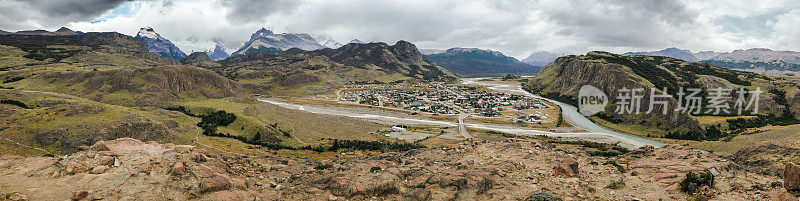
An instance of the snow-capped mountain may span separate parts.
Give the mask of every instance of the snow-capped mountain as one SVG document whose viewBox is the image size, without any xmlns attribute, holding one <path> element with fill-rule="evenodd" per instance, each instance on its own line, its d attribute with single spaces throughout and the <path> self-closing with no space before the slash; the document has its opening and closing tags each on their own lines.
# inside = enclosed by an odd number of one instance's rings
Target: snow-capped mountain
<svg viewBox="0 0 800 201">
<path fill-rule="evenodd" d="M 313 50 L 325 48 L 325 47 L 317 42 L 314 38 L 307 34 L 292 34 L 290 33 L 276 34 L 269 30 L 262 28 L 252 35 L 249 41 L 245 43 L 243 47 L 232 54 L 235 55 L 241 55 L 245 54 L 265 51 L 284 50 L 292 48 L 297 48 L 305 50 Z"/>
<path fill-rule="evenodd" d="M 230 53 L 229 55 L 220 44 L 216 44 L 214 48 L 204 51 L 211 59 L 215 61 L 222 60 L 226 58 L 230 57 Z"/>
<path fill-rule="evenodd" d="M 330 37 L 326 36 L 314 36 L 313 38 L 323 46 L 327 48 L 335 49 L 340 47 L 344 45 L 334 40 Z"/>
<path fill-rule="evenodd" d="M 366 43 L 358 39 L 354 39 L 352 40 L 348 43 L 352 43 L 362 44 Z"/>
<path fill-rule="evenodd" d="M 135 38 L 141 39 L 146 44 L 149 51 L 158 54 L 162 56 L 168 57 L 179 61 L 187 56 L 187 55 L 176 46 L 170 41 L 156 33 L 153 28 L 149 27 L 143 27 L 137 34 Z"/>
<path fill-rule="evenodd" d="M 542 67 L 557 59 L 559 57 L 564 55 L 562 54 L 552 53 L 544 51 L 540 51 L 542 52 L 537 52 L 533 53 L 526 58 L 521 61 L 528 64 L 530 64 L 529 65 Z"/>
</svg>

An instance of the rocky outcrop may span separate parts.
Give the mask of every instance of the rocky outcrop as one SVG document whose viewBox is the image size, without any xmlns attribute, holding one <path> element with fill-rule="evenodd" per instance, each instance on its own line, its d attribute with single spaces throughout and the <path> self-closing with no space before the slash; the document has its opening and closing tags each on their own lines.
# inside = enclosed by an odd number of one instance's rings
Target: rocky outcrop
<svg viewBox="0 0 800 201">
<path fill-rule="evenodd" d="M 167 198 L 174 200 L 199 199 L 204 200 L 261 200 L 268 199 L 291 200 L 357 200 L 368 199 L 399 200 L 512 200 L 561 198 L 567 200 L 682 200 L 691 197 L 677 190 L 684 175 L 689 172 L 701 172 L 711 168 L 717 171 L 715 187 L 702 191 L 713 199 L 776 200 L 785 194 L 783 187 L 770 184 L 779 178 L 741 172 L 734 163 L 716 155 L 698 152 L 679 145 L 670 145 L 614 157 L 591 157 L 587 151 L 579 147 L 565 147 L 553 148 L 551 144 L 535 140 L 516 139 L 497 142 L 474 140 L 446 148 L 426 148 L 397 153 L 393 152 L 362 158 L 334 158 L 317 160 L 271 157 L 247 157 L 217 153 L 198 148 L 186 149 L 173 145 L 123 138 L 99 143 L 107 145 L 108 151 L 88 150 L 57 158 L 31 157 L 27 158 L 6 156 L 0 157 L 0 192 L 24 192 L 32 199 L 66 199 L 79 194 L 86 199 L 116 200 L 131 197 L 152 200 Z M 109 166 L 105 172 L 88 176 L 86 171 L 65 171 L 72 166 L 92 167 L 104 165 L 106 156 L 111 156 L 120 161 L 118 166 Z M 560 164 L 564 171 L 581 172 L 570 177 L 561 176 L 552 164 Z M 626 187 L 609 190 L 605 188 L 612 182 L 624 182 Z M 631 171 L 622 174 L 612 163 L 627 166 Z M 36 186 L 37 191 L 22 191 Z M 331 168 L 318 168 L 323 163 Z"/>
<path fill-rule="evenodd" d="M 786 166 L 784 172 L 784 186 L 786 190 L 791 191 L 800 191 L 800 166 L 794 163 L 790 162 L 785 164 L 787 165 Z"/>
</svg>

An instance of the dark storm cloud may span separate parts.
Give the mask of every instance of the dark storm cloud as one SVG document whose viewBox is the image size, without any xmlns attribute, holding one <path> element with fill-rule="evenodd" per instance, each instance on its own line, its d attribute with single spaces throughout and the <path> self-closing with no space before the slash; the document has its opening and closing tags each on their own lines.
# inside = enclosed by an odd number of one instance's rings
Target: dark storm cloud
<svg viewBox="0 0 800 201">
<path fill-rule="evenodd" d="M 261 20 L 265 17 L 278 12 L 289 12 L 297 7 L 301 2 L 297 0 L 221 0 L 220 2 L 222 5 L 230 8 L 230 12 L 228 16 L 229 19 L 240 22 L 248 22 Z"/>
<path fill-rule="evenodd" d="M 107 11 L 116 7 L 126 1 L 122 0 L 42 0 L 22 1 L 12 0 L 10 1 L 3 1 L 0 5 L 0 20 L 2 20 L 2 28 L 11 30 L 18 29 L 25 29 L 43 27 L 56 26 L 70 22 L 94 19 Z"/>
<path fill-rule="evenodd" d="M 674 0 L 664 0 L 662 1 L 603 1 L 605 6 L 600 6 L 596 3 L 589 3 L 585 1 L 563 1 L 568 6 L 543 10 L 551 21 L 564 27 L 556 33 L 571 36 L 577 36 L 591 42 L 602 45 L 629 46 L 659 46 L 671 41 L 663 39 L 669 36 L 670 29 L 679 28 L 683 26 L 689 27 L 695 25 L 698 14 L 686 8 L 684 4 Z"/>
</svg>

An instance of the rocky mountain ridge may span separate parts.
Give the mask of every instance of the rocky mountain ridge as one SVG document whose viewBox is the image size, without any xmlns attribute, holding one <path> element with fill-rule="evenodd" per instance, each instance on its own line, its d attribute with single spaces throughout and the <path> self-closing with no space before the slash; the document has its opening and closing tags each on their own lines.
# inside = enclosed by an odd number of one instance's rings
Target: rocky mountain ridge
<svg viewBox="0 0 800 201">
<path fill-rule="evenodd" d="M 231 57 L 230 56 L 220 44 L 216 44 L 214 47 L 214 48 L 204 51 L 212 60 L 217 61 L 225 59 L 229 57 Z"/>
<path fill-rule="evenodd" d="M 506 74 L 510 73 L 519 74 L 534 74 L 538 72 L 540 68 L 523 63 L 512 57 L 506 56 L 500 52 L 486 49 L 470 48 L 452 48 L 440 53 L 425 55 L 425 59 L 454 73 L 464 76 L 483 74 Z"/>
<path fill-rule="evenodd" d="M 250 39 L 242 47 L 231 55 L 241 55 L 265 51 L 268 49 L 281 50 L 279 51 L 295 48 L 303 49 L 308 51 L 325 48 L 325 47 L 317 42 L 314 38 L 307 34 L 294 34 L 290 33 L 276 34 L 269 30 L 263 28 L 252 34 Z"/>
<path fill-rule="evenodd" d="M 166 57 L 179 61 L 187 56 L 186 54 L 170 41 L 154 31 L 154 29 L 150 27 L 142 27 L 139 31 L 135 37 L 145 42 L 149 51 L 160 55 Z"/>
<path fill-rule="evenodd" d="M 731 52 L 715 52 L 711 51 L 693 52 L 676 48 L 666 48 L 668 49 L 651 52 L 629 52 L 622 55 L 636 55 L 663 56 L 681 59 L 687 61 L 698 61 L 711 64 L 716 66 L 734 69 L 755 70 L 800 71 L 800 52 L 790 51 L 776 51 L 765 48 L 754 48 L 743 50 L 735 50 Z"/>
<path fill-rule="evenodd" d="M 609 100 L 616 100 L 620 89 L 628 89 L 641 88 L 647 89 L 654 88 L 660 91 L 665 88 L 672 97 L 666 98 L 673 109 L 677 104 L 677 99 L 674 95 L 680 87 L 689 88 L 746 87 L 757 83 L 762 86 L 767 85 L 772 85 L 770 78 L 752 73 L 741 72 L 713 66 L 705 63 L 695 62 L 688 62 L 668 57 L 628 55 L 620 55 L 604 52 L 590 52 L 585 55 L 573 55 L 561 57 L 549 64 L 534 78 L 524 86 L 526 90 L 573 105 L 578 105 L 577 98 L 579 89 L 585 85 L 590 85 L 598 88 L 608 96 Z M 659 133 L 679 133 L 688 139 L 704 139 L 703 129 L 697 121 L 685 113 L 667 109 L 665 114 L 658 112 L 646 114 L 650 94 L 645 92 L 637 114 L 618 114 L 614 112 L 617 106 L 610 102 L 606 107 L 605 114 L 601 114 L 607 121 L 635 125 L 640 125 L 662 129 Z M 776 102 L 777 96 L 771 92 L 765 92 L 760 95 L 760 113 L 779 116 L 786 111 L 796 106 L 784 106 Z M 661 105 L 655 105 L 654 111 L 662 111 Z"/>
</svg>

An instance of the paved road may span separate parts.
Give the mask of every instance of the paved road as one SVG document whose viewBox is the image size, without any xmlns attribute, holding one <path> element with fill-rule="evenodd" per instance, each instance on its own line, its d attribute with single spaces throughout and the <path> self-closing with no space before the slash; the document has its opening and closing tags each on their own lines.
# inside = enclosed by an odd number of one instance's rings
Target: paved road
<svg viewBox="0 0 800 201">
<path fill-rule="evenodd" d="M 479 81 L 484 78 L 466 78 L 463 83 L 468 84 L 477 84 L 491 86 L 487 88 L 497 91 L 509 93 L 516 93 L 525 95 L 546 100 L 561 107 L 562 111 L 562 114 L 568 122 L 574 126 L 592 133 L 601 133 L 611 135 L 624 141 L 629 142 L 638 146 L 648 145 L 652 145 L 656 147 L 662 147 L 664 143 L 641 137 L 624 134 L 612 131 L 602 127 L 596 124 L 578 112 L 577 108 L 571 105 L 532 94 L 524 90 L 518 85 L 515 86 L 485 82 Z"/>
<path fill-rule="evenodd" d="M 461 114 L 459 115 L 458 116 L 458 125 L 460 134 L 466 139 L 473 138 L 468 132 L 466 127 L 464 123 L 464 118 L 468 117 L 470 115 L 468 114 Z"/>
</svg>

